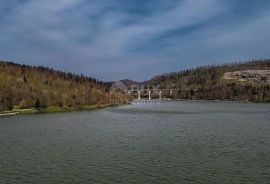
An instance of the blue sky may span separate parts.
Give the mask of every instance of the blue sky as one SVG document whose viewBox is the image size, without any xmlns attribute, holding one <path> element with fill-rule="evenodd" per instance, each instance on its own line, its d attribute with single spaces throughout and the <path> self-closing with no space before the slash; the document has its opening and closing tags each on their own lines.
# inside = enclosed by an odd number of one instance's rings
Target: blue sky
<svg viewBox="0 0 270 184">
<path fill-rule="evenodd" d="M 270 58 L 270 0 L 265 0 L 0 0 L 0 60 L 6 60 L 33 65 L 42 65 L 59 69 L 93 76 L 105 80 L 116 80 L 126 78 L 143 81 L 157 74 L 173 71 L 177 71 L 188 68 L 203 65 L 246 60 L 257 58 Z"/>
</svg>

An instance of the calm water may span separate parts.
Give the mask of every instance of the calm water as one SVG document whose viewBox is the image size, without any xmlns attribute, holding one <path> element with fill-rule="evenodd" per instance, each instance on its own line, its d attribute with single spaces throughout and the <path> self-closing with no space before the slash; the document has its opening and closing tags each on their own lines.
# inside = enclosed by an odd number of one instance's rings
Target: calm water
<svg viewBox="0 0 270 184">
<path fill-rule="evenodd" d="M 252 104 L 209 102 L 165 102 L 161 104 L 140 104 L 87 112 L 58 113 L 54 114 L 24 115 L 0 118 L 0 183 L 10 183 L 14 184 L 25 183 L 42 183 L 46 184 L 55 183 L 147 183 L 270 183 L 270 104 Z"/>
</svg>

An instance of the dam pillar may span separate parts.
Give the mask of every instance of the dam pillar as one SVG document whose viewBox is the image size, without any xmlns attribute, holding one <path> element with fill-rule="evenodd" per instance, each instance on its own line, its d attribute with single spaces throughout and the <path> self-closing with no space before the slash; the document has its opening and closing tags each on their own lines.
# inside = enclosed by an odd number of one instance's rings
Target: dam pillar
<svg viewBox="0 0 270 184">
<path fill-rule="evenodd" d="M 151 91 L 149 89 L 149 100 L 151 100 Z"/>
<path fill-rule="evenodd" d="M 161 101 L 162 97 L 162 93 L 163 92 L 159 91 L 159 98 Z"/>
<path fill-rule="evenodd" d="M 141 98 L 141 92 L 142 91 L 138 90 L 138 100 L 142 99 Z"/>
</svg>

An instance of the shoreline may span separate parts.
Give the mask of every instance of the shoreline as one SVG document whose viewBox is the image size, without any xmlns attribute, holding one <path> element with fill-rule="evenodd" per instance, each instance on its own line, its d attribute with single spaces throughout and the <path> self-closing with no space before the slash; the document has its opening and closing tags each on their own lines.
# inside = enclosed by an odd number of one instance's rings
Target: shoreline
<svg viewBox="0 0 270 184">
<path fill-rule="evenodd" d="M 166 98 L 160 99 L 156 98 L 158 99 L 153 99 L 149 100 L 148 98 L 143 98 L 139 100 L 137 99 L 136 99 L 131 102 L 138 101 L 142 100 L 149 101 L 161 101 L 165 102 L 174 101 L 178 102 L 182 101 L 199 102 L 216 102 L 233 103 L 238 103 L 255 104 L 270 104 L 270 102 L 261 102 L 247 101 L 227 100 L 223 100 L 207 99 L 176 99 Z"/>
<path fill-rule="evenodd" d="M 204 102 L 202 101 L 209 102 L 217 102 L 232 103 L 238 103 L 253 104 L 261 104 L 265 103 L 266 104 L 270 104 L 270 102 L 263 102 L 247 101 L 242 101 L 238 100 L 240 101 L 234 100 L 222 100 L 206 99 L 172 99 L 172 101 L 200 101 Z"/>
<path fill-rule="evenodd" d="M 102 109 L 110 107 L 117 107 L 121 105 L 126 105 L 124 104 L 104 104 L 102 105 L 96 105 L 77 107 L 57 107 L 59 106 L 45 108 L 39 109 L 34 108 L 24 109 L 15 109 L 10 111 L 6 111 L 0 112 L 0 117 L 4 117 L 17 115 L 22 114 L 33 114 L 52 113 L 56 113 L 67 112 L 84 111 L 88 111 Z"/>
<path fill-rule="evenodd" d="M 121 104 L 110 104 L 96 105 L 77 107 L 57 107 L 59 106 L 45 108 L 39 109 L 34 108 L 24 109 L 15 109 L 11 111 L 4 111 L 0 112 L 0 119 L 1 117 L 12 116 L 22 114 L 33 114 L 52 113 L 70 112 L 81 111 L 88 111 L 102 109 L 110 107 L 117 107 L 123 105 L 131 105 L 134 103 L 132 102 L 141 101 L 136 99 L 129 103 Z M 145 98 L 140 100 L 151 101 L 151 100 L 155 101 L 157 100 L 163 102 L 174 102 L 172 101 L 179 102 L 183 101 L 196 102 L 215 102 L 232 103 L 236 103 L 255 104 L 270 104 L 269 102 L 262 102 L 242 101 L 222 100 L 192 99 L 171 99 L 167 98 L 161 99 L 154 99 L 148 100 L 150 99 Z"/>
</svg>

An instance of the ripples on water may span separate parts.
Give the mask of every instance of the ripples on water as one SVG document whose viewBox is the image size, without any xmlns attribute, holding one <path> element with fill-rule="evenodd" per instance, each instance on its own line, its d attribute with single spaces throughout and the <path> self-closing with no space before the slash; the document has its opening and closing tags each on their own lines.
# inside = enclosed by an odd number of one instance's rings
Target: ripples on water
<svg viewBox="0 0 270 184">
<path fill-rule="evenodd" d="M 0 118 L 0 183 L 138 183 L 270 183 L 270 104 L 252 104 L 209 102 L 165 102 L 160 104 L 139 104 L 86 112 L 27 115 Z"/>
</svg>

